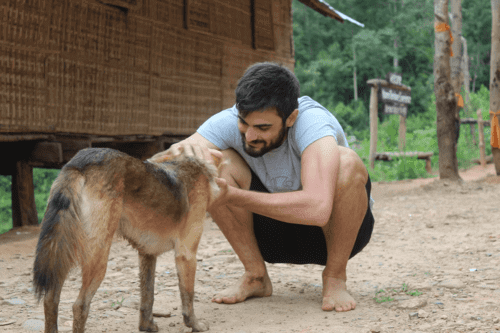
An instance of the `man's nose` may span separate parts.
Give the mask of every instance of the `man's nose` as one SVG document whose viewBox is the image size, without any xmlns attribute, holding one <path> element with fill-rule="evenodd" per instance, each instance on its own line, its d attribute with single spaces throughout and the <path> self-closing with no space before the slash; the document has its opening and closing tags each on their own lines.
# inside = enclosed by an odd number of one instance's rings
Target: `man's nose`
<svg viewBox="0 0 500 333">
<path fill-rule="evenodd" d="M 247 142 L 251 142 L 257 139 L 257 134 L 255 130 L 250 127 L 247 130 L 246 135 L 245 133 Z"/>
</svg>

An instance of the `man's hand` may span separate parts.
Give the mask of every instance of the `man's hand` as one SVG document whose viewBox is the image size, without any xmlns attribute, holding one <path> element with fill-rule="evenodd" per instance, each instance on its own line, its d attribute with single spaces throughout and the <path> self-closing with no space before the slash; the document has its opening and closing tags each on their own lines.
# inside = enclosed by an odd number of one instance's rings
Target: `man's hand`
<svg viewBox="0 0 500 333">
<path fill-rule="evenodd" d="M 150 160 L 154 162 L 160 163 L 177 157 L 183 154 L 187 156 L 195 157 L 199 159 L 204 160 L 212 164 L 219 165 L 222 158 L 222 152 L 218 150 L 209 148 L 203 145 L 191 142 L 187 140 L 182 141 L 174 144 L 167 150 L 156 154 Z"/>
<path fill-rule="evenodd" d="M 234 189 L 233 187 L 228 185 L 226 180 L 222 178 L 215 178 L 215 180 L 220 189 L 219 195 L 218 195 L 216 199 L 212 202 L 211 207 L 216 207 L 222 205 L 226 205 L 228 204 Z"/>
</svg>

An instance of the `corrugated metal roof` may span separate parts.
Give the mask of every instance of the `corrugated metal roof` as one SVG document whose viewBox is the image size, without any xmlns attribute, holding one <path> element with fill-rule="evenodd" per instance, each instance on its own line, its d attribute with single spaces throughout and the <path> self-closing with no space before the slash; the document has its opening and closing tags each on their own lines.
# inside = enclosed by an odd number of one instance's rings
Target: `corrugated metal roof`
<svg viewBox="0 0 500 333">
<path fill-rule="evenodd" d="M 333 18 L 343 23 L 345 19 L 346 20 L 364 28 L 364 24 L 363 24 L 336 10 L 324 0 L 298 0 L 307 6 L 311 8 L 325 16 Z"/>
</svg>

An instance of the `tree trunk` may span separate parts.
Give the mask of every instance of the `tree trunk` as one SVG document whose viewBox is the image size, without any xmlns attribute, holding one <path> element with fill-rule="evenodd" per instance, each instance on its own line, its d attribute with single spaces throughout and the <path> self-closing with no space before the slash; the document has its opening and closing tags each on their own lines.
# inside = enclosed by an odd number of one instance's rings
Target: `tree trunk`
<svg viewBox="0 0 500 333">
<path fill-rule="evenodd" d="M 456 126 L 456 112 L 457 104 L 456 99 L 451 81 L 450 54 L 451 48 L 449 31 L 435 31 L 435 38 L 434 75 L 434 90 L 436 97 L 437 119 L 437 131 L 439 154 L 439 174 L 441 179 L 446 179 L 459 180 L 458 167 L 458 163 L 456 155 L 456 139 L 457 135 Z M 448 0 L 434 0 L 435 17 L 434 22 L 436 27 L 444 23 L 448 24 Z"/>
<path fill-rule="evenodd" d="M 462 32 L 462 11 L 461 0 L 451 0 L 451 18 L 452 16 L 451 29 L 453 40 L 452 45 L 453 57 L 450 57 L 451 77 L 452 86 L 455 94 L 461 94 L 463 79 L 463 75 L 461 66 L 462 62 L 462 42 L 461 38 Z M 460 131 L 460 117 L 459 112 L 461 108 L 457 106 L 455 109 L 455 114 L 457 131 Z M 458 136 L 455 140 L 458 141 Z"/>
<path fill-rule="evenodd" d="M 491 52 L 490 75 L 490 111 L 497 112 L 497 118 L 500 118 L 500 41 L 500 0 L 491 0 L 492 12 L 492 31 Z M 492 147 L 493 158 L 497 175 L 500 175 L 500 151 L 499 147 Z M 493 116 L 491 114 L 489 119 L 493 120 Z M 491 128 L 493 131 L 493 123 Z"/>
</svg>

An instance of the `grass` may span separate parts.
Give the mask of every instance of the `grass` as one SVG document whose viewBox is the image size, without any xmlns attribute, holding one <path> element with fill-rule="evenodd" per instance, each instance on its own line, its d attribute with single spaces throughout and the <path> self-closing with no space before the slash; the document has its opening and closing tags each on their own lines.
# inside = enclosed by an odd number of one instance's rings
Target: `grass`
<svg viewBox="0 0 500 333">
<path fill-rule="evenodd" d="M 375 294 L 374 300 L 378 303 L 382 303 L 394 301 L 394 296 L 401 294 L 405 294 L 409 296 L 415 297 L 423 294 L 423 293 L 417 290 L 410 290 L 408 285 L 407 283 L 403 283 L 402 287 L 398 289 L 394 289 L 387 291 L 383 289 L 378 290 Z"/>
</svg>

